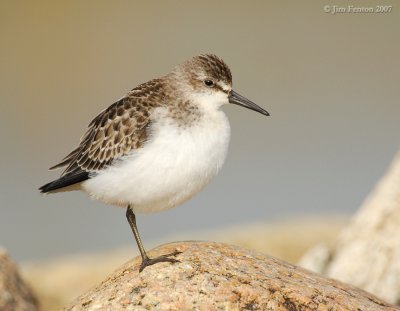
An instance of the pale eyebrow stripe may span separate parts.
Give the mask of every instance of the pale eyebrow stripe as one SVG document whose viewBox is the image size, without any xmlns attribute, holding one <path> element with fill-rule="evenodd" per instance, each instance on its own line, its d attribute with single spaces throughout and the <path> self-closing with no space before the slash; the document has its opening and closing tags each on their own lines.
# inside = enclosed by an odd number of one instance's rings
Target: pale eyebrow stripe
<svg viewBox="0 0 400 311">
<path fill-rule="evenodd" d="M 227 94 L 229 93 L 229 90 L 227 90 L 223 89 L 220 85 L 216 84 L 215 83 L 214 88 L 215 88 L 222 91 L 223 92 Z"/>
<path fill-rule="evenodd" d="M 214 87 L 222 91 L 227 94 L 228 94 L 230 90 L 229 89 L 225 83 L 224 82 L 222 87 L 220 84 L 216 83 Z M 223 88 L 225 87 L 228 89 Z"/>
</svg>

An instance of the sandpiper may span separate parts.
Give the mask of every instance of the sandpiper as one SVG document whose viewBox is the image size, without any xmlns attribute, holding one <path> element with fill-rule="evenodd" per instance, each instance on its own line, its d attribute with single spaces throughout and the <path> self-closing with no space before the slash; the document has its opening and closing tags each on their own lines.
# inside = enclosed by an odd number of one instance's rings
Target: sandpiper
<svg viewBox="0 0 400 311">
<path fill-rule="evenodd" d="M 49 169 L 66 167 L 59 178 L 39 188 L 42 193 L 50 193 L 73 190 L 84 190 L 90 197 L 112 205 L 127 207 L 126 216 L 136 240 L 142 259 L 140 272 L 147 266 L 160 262 L 179 262 L 173 257 L 181 252 L 177 251 L 155 258 L 149 258 L 143 246 L 136 224 L 135 213 L 144 213 L 159 212 L 181 204 L 203 189 L 218 172 L 225 161 L 230 137 L 230 126 L 227 118 L 221 107 L 228 103 L 240 105 L 268 116 L 268 112 L 232 90 L 232 77 L 230 69 L 221 58 L 210 54 L 204 54 L 192 58 L 179 65 L 170 73 L 160 78 L 154 79 L 135 87 L 122 98 L 101 112 L 90 123 L 78 146 L 59 163 Z"/>
</svg>

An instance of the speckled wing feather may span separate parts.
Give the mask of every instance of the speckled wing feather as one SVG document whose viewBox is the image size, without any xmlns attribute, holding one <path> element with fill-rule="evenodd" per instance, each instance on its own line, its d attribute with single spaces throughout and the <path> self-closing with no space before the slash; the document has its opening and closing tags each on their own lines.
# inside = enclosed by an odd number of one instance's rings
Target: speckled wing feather
<svg viewBox="0 0 400 311">
<path fill-rule="evenodd" d="M 140 148 L 147 139 L 147 129 L 150 123 L 150 114 L 153 109 L 161 104 L 161 92 L 158 80 L 152 80 L 135 88 L 125 97 L 121 99 L 103 111 L 91 121 L 86 132 L 81 139 L 80 145 L 64 158 L 60 163 L 49 169 L 54 169 L 66 166 L 63 176 L 79 171 L 94 172 L 103 169 L 109 165 L 115 160 L 135 149 Z"/>
</svg>

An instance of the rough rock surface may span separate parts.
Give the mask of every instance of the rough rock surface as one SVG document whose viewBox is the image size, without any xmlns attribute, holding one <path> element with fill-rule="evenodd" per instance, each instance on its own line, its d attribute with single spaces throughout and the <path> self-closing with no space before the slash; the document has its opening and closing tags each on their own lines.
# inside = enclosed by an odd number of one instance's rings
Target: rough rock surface
<svg viewBox="0 0 400 311">
<path fill-rule="evenodd" d="M 378 184 L 349 224 L 339 235 L 333 246 L 320 245 L 310 250 L 300 261 L 301 266 L 328 276 L 354 285 L 370 292 L 391 303 L 400 305 L 400 154 L 399 154 L 384 177 Z"/>
<path fill-rule="evenodd" d="M 176 249 L 184 252 L 176 257 L 182 262 L 177 264 L 163 263 L 147 267 L 140 275 L 138 270 L 141 259 L 137 257 L 122 266 L 95 288 L 84 294 L 64 309 L 67 310 L 216 310 L 400 310 L 363 291 L 336 281 L 322 277 L 278 259 L 237 247 L 219 243 L 205 242 L 183 242 L 163 245 L 151 251 L 149 256 L 156 256 L 172 252 Z"/>
<path fill-rule="evenodd" d="M 158 245 L 174 241 L 199 239 L 200 240 L 209 240 L 236 245 L 271 255 L 292 263 L 298 261 L 303 254 L 314 245 L 322 243 L 330 243 L 335 239 L 345 223 L 347 218 L 329 216 L 320 218 L 308 217 L 276 221 L 272 223 L 263 221 L 239 224 L 212 230 L 190 231 L 162 237 L 156 241 L 146 241 L 146 246 L 150 249 L 151 245 Z M 24 279 L 30 283 L 40 303 L 41 311 L 50 311 L 59 310 L 68 303 L 103 280 L 119 266 L 140 253 L 132 242 L 128 245 L 119 249 L 109 250 L 102 252 L 77 254 L 44 260 L 26 262 L 20 265 L 20 271 Z"/>
<path fill-rule="evenodd" d="M 38 306 L 37 301 L 30 289 L 21 278 L 16 265 L 11 260 L 7 254 L 3 249 L 0 249 L 0 311 L 34 311 L 38 310 Z"/>
</svg>

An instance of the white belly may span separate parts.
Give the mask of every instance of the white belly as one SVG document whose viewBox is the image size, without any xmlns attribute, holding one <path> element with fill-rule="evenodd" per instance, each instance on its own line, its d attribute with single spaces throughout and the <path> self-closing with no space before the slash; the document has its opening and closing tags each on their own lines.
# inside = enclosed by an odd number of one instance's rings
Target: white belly
<svg viewBox="0 0 400 311">
<path fill-rule="evenodd" d="M 127 156 L 123 160 L 101 172 L 96 176 L 82 183 L 82 187 L 92 197 L 109 204 L 124 206 L 131 205 L 134 211 L 146 213 L 162 211 L 176 206 L 184 202 L 203 189 L 218 172 L 222 166 L 226 157 L 230 134 L 230 126 L 224 112 L 220 111 L 212 119 L 204 118 L 189 127 L 179 127 L 171 120 L 161 123 L 155 123 L 152 128 L 152 134 L 149 140 L 142 148 Z"/>
</svg>

